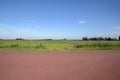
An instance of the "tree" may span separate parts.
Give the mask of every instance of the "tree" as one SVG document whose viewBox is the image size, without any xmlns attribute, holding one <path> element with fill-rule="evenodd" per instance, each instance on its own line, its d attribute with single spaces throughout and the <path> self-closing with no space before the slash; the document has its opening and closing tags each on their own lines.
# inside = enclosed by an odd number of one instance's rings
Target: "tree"
<svg viewBox="0 0 120 80">
<path fill-rule="evenodd" d="M 113 39 L 110 37 L 108 37 L 107 40 L 110 41 Z"/>
<path fill-rule="evenodd" d="M 98 40 L 104 40 L 104 38 L 103 37 L 99 37 Z"/>
<path fill-rule="evenodd" d="M 95 37 L 89 39 L 95 41 L 99 39 Z"/>
<path fill-rule="evenodd" d="M 24 40 L 21 38 L 16 38 L 16 40 Z"/>
<path fill-rule="evenodd" d="M 63 40 L 67 40 L 65 37 Z"/>
<path fill-rule="evenodd" d="M 88 40 L 88 38 L 87 37 L 83 37 L 82 40 Z"/>
<path fill-rule="evenodd" d="M 120 41 L 120 37 L 119 35 L 119 39 Z"/>
</svg>

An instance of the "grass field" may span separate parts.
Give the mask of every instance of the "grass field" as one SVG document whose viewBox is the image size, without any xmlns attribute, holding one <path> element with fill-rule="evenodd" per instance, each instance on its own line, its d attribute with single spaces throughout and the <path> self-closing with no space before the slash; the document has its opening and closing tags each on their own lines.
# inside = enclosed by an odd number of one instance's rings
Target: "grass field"
<svg viewBox="0 0 120 80">
<path fill-rule="evenodd" d="M 120 41 L 87 41 L 71 40 L 0 40 L 0 50 L 120 50 Z M 40 47 L 40 43 L 41 44 L 45 46 L 44 48 Z"/>
</svg>

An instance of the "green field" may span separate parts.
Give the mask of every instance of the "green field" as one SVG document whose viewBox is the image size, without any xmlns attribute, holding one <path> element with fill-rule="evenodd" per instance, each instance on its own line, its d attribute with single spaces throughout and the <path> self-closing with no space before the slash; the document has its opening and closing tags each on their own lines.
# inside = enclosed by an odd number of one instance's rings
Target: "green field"
<svg viewBox="0 0 120 80">
<path fill-rule="evenodd" d="M 120 50 L 120 41 L 87 41 L 71 40 L 0 40 L 0 50 Z M 44 48 L 41 47 L 40 44 L 44 46 Z"/>
</svg>

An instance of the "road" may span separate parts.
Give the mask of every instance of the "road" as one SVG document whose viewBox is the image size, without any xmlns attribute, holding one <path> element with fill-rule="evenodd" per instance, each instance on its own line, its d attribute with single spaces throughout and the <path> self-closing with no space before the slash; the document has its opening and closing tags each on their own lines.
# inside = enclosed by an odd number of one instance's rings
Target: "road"
<svg viewBox="0 0 120 80">
<path fill-rule="evenodd" d="M 85 51 L 79 50 L 77 51 L 0 51 L 0 80 L 120 80 L 120 50 L 87 50 Z"/>
</svg>

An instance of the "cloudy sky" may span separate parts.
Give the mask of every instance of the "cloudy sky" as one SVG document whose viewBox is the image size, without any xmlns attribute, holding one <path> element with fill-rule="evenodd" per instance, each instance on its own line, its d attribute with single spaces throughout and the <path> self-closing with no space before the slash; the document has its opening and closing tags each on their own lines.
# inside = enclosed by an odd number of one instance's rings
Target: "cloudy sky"
<svg viewBox="0 0 120 80">
<path fill-rule="evenodd" d="M 5 39 L 25 38 L 26 39 L 38 39 L 49 38 L 58 39 L 62 38 L 75 39 L 80 39 L 80 38 L 85 36 L 90 37 L 97 37 L 101 36 L 106 37 L 118 37 L 120 34 L 120 0 L 0 0 L 0 38 Z"/>
</svg>

